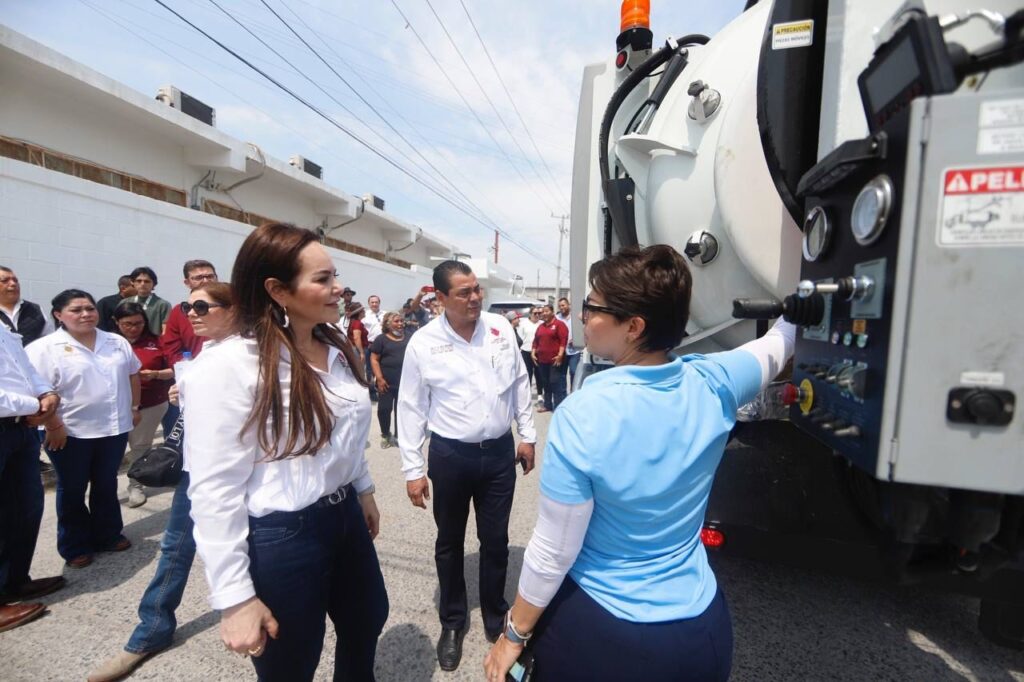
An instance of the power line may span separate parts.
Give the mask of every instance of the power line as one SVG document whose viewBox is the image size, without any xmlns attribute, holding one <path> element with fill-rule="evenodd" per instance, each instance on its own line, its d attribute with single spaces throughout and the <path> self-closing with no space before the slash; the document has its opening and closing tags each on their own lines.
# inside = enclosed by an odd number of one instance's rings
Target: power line
<svg viewBox="0 0 1024 682">
<path fill-rule="evenodd" d="M 384 183 L 384 180 L 357 167 L 340 155 L 331 150 L 304 136 L 303 133 L 281 122 L 268 112 L 211 77 L 206 73 L 183 61 L 175 55 L 150 40 L 145 36 L 85 0 L 78 1 L 133 36 L 140 41 L 211 83 L 222 91 L 234 97 L 264 115 L 270 123 L 290 132 L 314 147 L 337 159 L 341 164 L 360 171 Z M 216 64 L 225 70 L 272 92 L 274 90 L 263 81 L 253 78 L 246 74 L 218 63 Z M 162 42 L 177 47 L 184 53 L 193 53 L 194 49 L 163 37 Z M 122 16 L 121 20 L 149 32 L 152 26 L 143 26 Z M 132 5 L 132 7 L 163 21 L 163 18 Z M 410 200 L 416 205 L 428 208 L 414 200 Z"/>
<path fill-rule="evenodd" d="M 448 82 L 478 123 L 495 145 L 505 156 L 509 164 L 521 178 L 527 187 L 530 187 L 530 183 L 519 168 L 514 164 L 502 145 L 497 140 L 447 72 L 411 22 L 398 5 L 396 0 L 390 1 L 428 55 Z M 552 212 L 554 211 L 548 201 L 531 187 L 531 189 Z"/>
<path fill-rule="evenodd" d="M 561 191 L 552 171 L 547 163 L 515 102 L 513 97 L 505 83 L 464 1 L 459 0 L 469 22 L 497 78 L 509 100 L 534 149 L 548 173 L 562 201 L 568 203 Z"/>
<path fill-rule="evenodd" d="M 415 166 L 415 161 L 396 145 L 363 121 L 359 116 L 307 74 L 299 69 L 285 56 L 228 11 L 215 0 L 208 0 L 210 3 L 289 66 L 295 71 L 338 105 L 343 110 L 368 129 L 375 135 L 391 147 L 404 158 Z M 427 185 L 426 181 L 420 180 L 421 184 Z M 422 171 L 421 167 L 416 169 Z"/>
<path fill-rule="evenodd" d="M 438 150 L 425 135 L 380 93 L 369 80 L 364 77 L 324 39 L 323 35 L 311 26 L 293 9 L 287 4 L 282 5 L 313 35 L 317 37 L 321 44 L 330 52 L 364 84 L 368 90 L 381 100 L 386 107 L 416 134 L 430 150 L 440 158 L 445 160 L 467 185 L 478 192 L 485 202 L 489 203 L 485 194 L 475 187 L 471 180 L 463 173 L 458 164 L 454 163 Z M 449 134 L 447 140 L 449 146 L 458 146 L 453 144 L 454 137 Z M 482 210 L 477 207 L 484 216 L 491 220 Z M 487 149 L 481 145 L 477 145 L 478 149 Z M 503 217 L 499 211 L 499 217 Z"/>
<path fill-rule="evenodd" d="M 550 190 L 547 185 L 547 181 L 541 175 L 532 161 L 519 143 L 515 135 L 486 91 L 469 62 L 448 30 L 444 22 L 438 14 L 430 0 L 425 0 L 426 4 L 437 21 L 449 42 L 470 74 L 473 80 L 509 136 L 513 143 L 524 157 L 534 173 L 544 186 Z"/>
<path fill-rule="evenodd" d="M 384 153 L 326 114 L 313 104 L 280 82 L 169 6 L 162 0 L 153 0 L 158 4 L 222 49 L 265 78 L 286 93 L 375 155 L 461 212 L 490 231 L 494 228 L 481 220 L 454 201 L 423 181 Z M 520 242 L 503 230 L 499 229 L 499 234 L 531 256 L 550 265 L 555 265 Z"/>
<path fill-rule="evenodd" d="M 264 0 L 259 0 L 262 4 L 336 76 L 350 90 L 390 129 L 449 186 L 464 202 L 478 212 L 482 217 L 487 218 L 486 214 L 456 185 L 410 141 L 370 102 L 310 44 L 276 11 Z"/>
</svg>

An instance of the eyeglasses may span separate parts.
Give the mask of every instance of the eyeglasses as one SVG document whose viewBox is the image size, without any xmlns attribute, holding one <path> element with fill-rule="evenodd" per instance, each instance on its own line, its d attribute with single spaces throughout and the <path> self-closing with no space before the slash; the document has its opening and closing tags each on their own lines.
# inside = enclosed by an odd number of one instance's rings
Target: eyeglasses
<svg viewBox="0 0 1024 682">
<path fill-rule="evenodd" d="M 584 300 L 582 304 L 582 318 L 585 323 L 592 313 L 603 313 L 612 315 L 616 317 L 631 317 L 631 314 L 621 310 L 591 303 L 588 295 Z"/>
<path fill-rule="evenodd" d="M 208 282 L 217 281 L 218 277 L 215 273 L 207 273 L 205 274 L 201 274 L 189 275 L 189 280 L 196 282 Z"/>
<path fill-rule="evenodd" d="M 122 319 L 117 321 L 118 326 L 128 328 L 135 328 L 142 327 L 147 323 L 144 321 L 130 321 Z"/>
<path fill-rule="evenodd" d="M 209 303 L 203 300 L 199 300 L 194 303 L 182 302 L 180 305 L 182 312 L 187 315 L 194 310 L 197 315 L 201 317 L 207 315 L 211 308 L 222 307 L 230 307 L 226 305 L 218 303 Z"/>
</svg>

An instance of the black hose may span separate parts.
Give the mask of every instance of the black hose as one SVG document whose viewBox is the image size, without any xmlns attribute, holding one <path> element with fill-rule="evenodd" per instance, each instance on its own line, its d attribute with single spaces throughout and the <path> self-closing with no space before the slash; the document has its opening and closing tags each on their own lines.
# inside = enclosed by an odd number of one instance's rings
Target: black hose
<svg viewBox="0 0 1024 682">
<path fill-rule="evenodd" d="M 602 190 L 609 181 L 608 144 L 612 123 L 623 102 L 636 86 L 646 78 L 657 68 L 668 61 L 675 52 L 675 48 L 666 44 L 630 73 L 615 91 L 604 113 L 599 132 L 599 161 Z M 608 210 L 606 214 L 604 239 L 606 255 L 610 255 L 611 232 L 614 228 L 613 210 Z M 707 36 L 700 34 L 691 34 L 677 40 L 677 46 L 696 44 L 704 45 L 710 40 Z M 606 195 L 605 202 L 609 207 L 614 199 Z"/>
</svg>

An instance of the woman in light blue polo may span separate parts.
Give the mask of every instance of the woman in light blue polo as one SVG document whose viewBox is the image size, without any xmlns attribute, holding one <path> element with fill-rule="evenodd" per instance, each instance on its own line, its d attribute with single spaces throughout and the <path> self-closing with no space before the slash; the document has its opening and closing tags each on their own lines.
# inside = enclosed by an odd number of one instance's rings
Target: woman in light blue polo
<svg viewBox="0 0 1024 682">
<path fill-rule="evenodd" d="M 593 291 L 583 304 L 586 344 L 592 353 L 612 360 L 616 366 L 589 378 L 583 388 L 568 397 L 551 420 L 541 476 L 541 502 L 536 528 L 526 551 L 517 598 L 506 619 L 506 630 L 484 660 L 488 680 L 501 680 L 537 628 L 532 644 L 536 680 L 726 680 L 731 670 L 732 630 L 728 608 L 699 538 L 711 486 L 739 405 L 749 401 L 776 375 L 793 351 L 794 327 L 781 321 L 765 336 L 731 352 L 675 357 L 671 352 L 682 340 L 688 316 L 691 278 L 683 257 L 668 245 L 623 250 L 593 265 L 588 276 Z"/>
</svg>

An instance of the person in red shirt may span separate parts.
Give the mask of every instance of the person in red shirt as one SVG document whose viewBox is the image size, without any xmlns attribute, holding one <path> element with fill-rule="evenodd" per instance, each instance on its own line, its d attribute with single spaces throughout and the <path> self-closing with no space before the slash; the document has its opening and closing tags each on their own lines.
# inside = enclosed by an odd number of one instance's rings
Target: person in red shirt
<svg viewBox="0 0 1024 682">
<path fill-rule="evenodd" d="M 366 328 L 361 321 L 365 315 L 365 310 L 361 303 L 353 302 L 345 305 L 345 313 L 349 321 L 347 332 L 349 340 L 357 350 L 360 358 L 364 356 L 364 350 L 368 344 L 368 336 Z"/>
<path fill-rule="evenodd" d="M 142 390 L 139 405 L 132 407 L 140 412 L 141 419 L 129 434 L 128 443 L 128 459 L 131 464 L 152 446 L 157 427 L 168 406 L 168 391 L 173 379 L 173 371 L 169 366 L 158 337 L 149 331 L 144 311 L 141 304 L 131 302 L 120 305 L 113 313 L 114 322 L 118 331 L 131 345 L 136 356 L 142 364 L 140 375 Z M 128 494 L 128 507 L 138 507 L 145 503 L 147 499 L 141 484 L 129 478 Z"/>
<path fill-rule="evenodd" d="M 556 409 L 566 395 L 566 365 L 564 361 L 568 339 L 568 329 L 564 323 L 555 318 L 552 305 L 544 305 L 541 309 L 541 321 L 536 330 L 534 337 L 532 358 L 536 366 L 538 386 L 542 388 L 544 399 L 544 407 L 538 408 L 537 412 L 547 412 Z"/>
<path fill-rule="evenodd" d="M 181 360 L 185 352 L 190 352 L 192 358 L 197 357 L 207 337 L 196 335 L 191 324 L 179 304 L 173 305 L 160 341 L 165 353 L 169 367 L 173 369 L 174 365 Z M 190 292 L 205 283 L 219 281 L 214 267 L 209 261 L 198 259 L 188 261 L 183 265 L 184 283 Z M 161 423 L 165 434 L 170 432 L 180 413 L 178 406 L 169 405 Z"/>
</svg>

